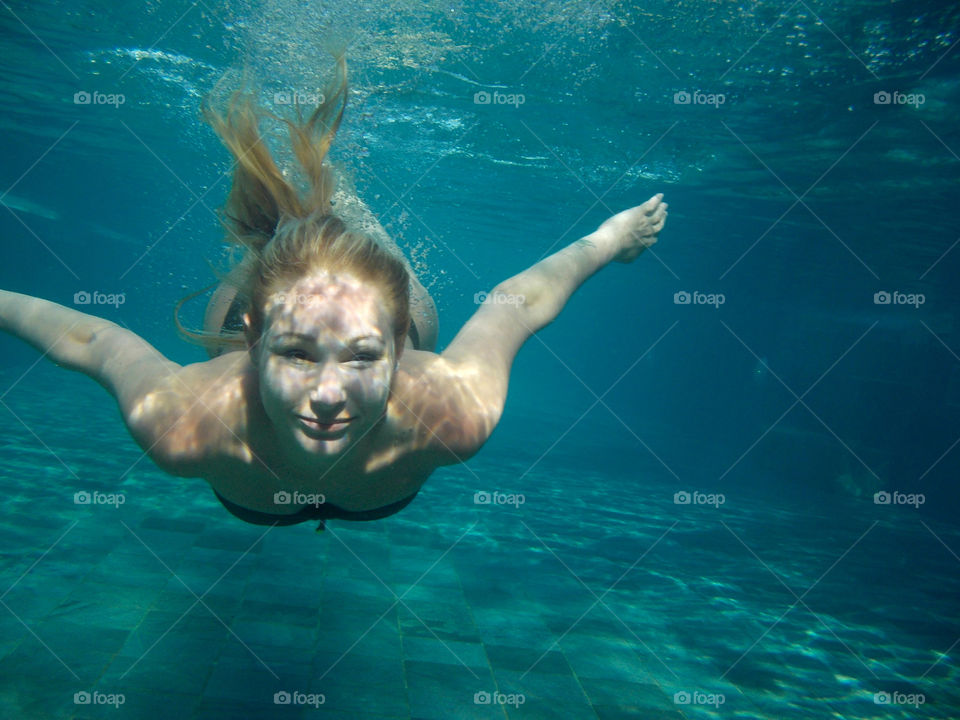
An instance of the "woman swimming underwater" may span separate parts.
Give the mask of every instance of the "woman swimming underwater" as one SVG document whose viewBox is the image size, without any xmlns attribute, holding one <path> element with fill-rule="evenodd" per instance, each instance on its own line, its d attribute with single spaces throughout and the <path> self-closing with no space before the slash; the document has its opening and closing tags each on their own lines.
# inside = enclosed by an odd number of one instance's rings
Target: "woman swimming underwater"
<svg viewBox="0 0 960 720">
<path fill-rule="evenodd" d="M 575 289 L 612 261 L 629 263 L 656 241 L 668 214 L 661 194 L 609 218 L 595 231 L 496 286 L 489 297 L 523 296 L 523 303 L 484 302 L 440 355 L 433 351 L 437 334 L 436 309 L 405 259 L 361 201 L 335 188 L 335 179 L 326 159 L 347 102 L 346 66 L 342 58 L 323 102 L 306 120 L 286 121 L 295 155 L 308 183 L 302 194 L 279 170 L 259 132 L 261 113 L 249 95 L 235 92 L 223 115 L 207 106 L 206 117 L 237 161 L 226 209 L 227 241 L 239 244 L 246 254 L 216 290 L 207 308 L 204 332 L 182 332 L 207 347 L 212 359 L 183 366 L 167 359 L 142 338 L 112 322 L 34 297 L 0 290 L 0 329 L 23 339 L 58 365 L 89 375 L 116 398 L 128 431 L 148 456 L 167 474 L 206 479 L 228 510 L 250 523 L 282 525 L 333 518 L 368 521 L 394 513 L 410 502 L 436 467 L 463 462 L 476 453 L 495 429 L 504 407 L 512 361 L 526 339 L 555 319 Z"/>
</svg>

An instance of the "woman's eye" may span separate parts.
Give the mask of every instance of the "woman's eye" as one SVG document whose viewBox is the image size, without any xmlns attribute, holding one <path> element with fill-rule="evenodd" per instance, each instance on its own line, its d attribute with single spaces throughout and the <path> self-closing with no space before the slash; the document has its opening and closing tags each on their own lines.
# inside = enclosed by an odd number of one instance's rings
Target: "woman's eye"
<svg viewBox="0 0 960 720">
<path fill-rule="evenodd" d="M 307 360 L 307 355 L 304 351 L 295 349 L 283 351 L 283 357 L 294 360 Z"/>
<path fill-rule="evenodd" d="M 353 355 L 352 361 L 367 362 L 374 362 L 380 359 L 380 355 L 371 353 L 357 353 Z"/>
</svg>

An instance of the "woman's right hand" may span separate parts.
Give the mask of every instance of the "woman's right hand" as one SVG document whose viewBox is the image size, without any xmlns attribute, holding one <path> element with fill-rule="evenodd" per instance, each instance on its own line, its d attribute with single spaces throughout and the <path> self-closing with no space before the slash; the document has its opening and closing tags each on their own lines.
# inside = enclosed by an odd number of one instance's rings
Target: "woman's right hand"
<svg viewBox="0 0 960 720">
<path fill-rule="evenodd" d="M 622 263 L 629 263 L 636 259 L 644 250 L 657 242 L 657 236 L 664 226 L 667 215 L 668 204 L 663 202 L 663 194 L 659 193 L 640 205 L 621 212 L 606 220 L 595 233 L 606 237 L 619 248 L 613 259 Z"/>
</svg>

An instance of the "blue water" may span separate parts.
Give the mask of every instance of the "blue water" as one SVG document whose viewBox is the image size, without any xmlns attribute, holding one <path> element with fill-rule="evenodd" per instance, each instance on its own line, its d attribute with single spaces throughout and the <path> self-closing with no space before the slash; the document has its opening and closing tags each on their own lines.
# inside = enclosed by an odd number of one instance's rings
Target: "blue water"
<svg viewBox="0 0 960 720">
<path fill-rule="evenodd" d="M 377 523 L 332 522 L 322 536 L 306 525 L 265 531 L 228 515 L 202 481 L 168 477 L 141 456 L 108 396 L 90 380 L 58 369 L 11 336 L 0 337 L 0 488 L 0 716 L 15 718 L 627 718 L 960 718 L 957 677 L 960 640 L 960 340 L 957 319 L 960 13 L 946 3 L 511 3 L 405 3 L 173 2 L 132 4 L 12 2 L 0 7 L 1 287 L 71 305 L 75 292 L 123 293 L 125 304 L 91 309 L 132 329 L 180 364 L 205 358 L 175 335 L 170 312 L 177 298 L 212 281 L 209 265 L 224 260 L 216 212 L 229 190 L 228 156 L 198 117 L 201 99 L 237 81 L 245 66 L 268 102 L 278 92 L 313 92 L 330 72 L 330 44 L 346 45 L 353 93 L 334 157 L 409 256 L 439 305 L 441 349 L 475 310 L 474 296 L 589 232 L 612 213 L 664 191 L 671 216 L 658 244 L 634 264 L 603 269 L 517 357 L 503 419 L 491 440 L 469 464 L 437 470 L 410 508 Z M 75 505 L 80 491 L 123 494 L 121 507 Z M 523 505 L 477 505 L 477 491 L 524 495 Z M 125 97 L 123 104 L 75 104 L 78 91 Z M 523 97 L 523 104 L 474 102 L 480 92 Z M 282 690 L 318 706 L 274 703 Z"/>
</svg>

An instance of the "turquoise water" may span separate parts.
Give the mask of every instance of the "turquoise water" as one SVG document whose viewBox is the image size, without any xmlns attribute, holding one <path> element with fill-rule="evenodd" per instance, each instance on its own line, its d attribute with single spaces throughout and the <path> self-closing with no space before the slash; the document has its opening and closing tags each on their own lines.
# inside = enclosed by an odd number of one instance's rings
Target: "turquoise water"
<svg viewBox="0 0 960 720">
<path fill-rule="evenodd" d="M 124 304 L 90 310 L 128 326 L 181 364 L 204 358 L 174 335 L 169 309 L 182 294 L 210 283 L 209 262 L 223 260 L 215 212 L 227 193 L 227 156 L 198 118 L 201 98 L 246 66 L 270 98 L 316 91 L 331 64 L 323 48 L 338 40 L 347 46 L 353 93 L 335 154 L 338 162 L 412 259 L 439 306 L 441 349 L 476 308 L 474 296 L 590 231 L 612 213 L 663 191 L 672 208 L 661 242 L 632 265 L 609 267 L 587 283 L 555 322 L 527 344 L 515 363 L 505 415 L 489 444 L 465 466 L 438 469 L 411 506 L 385 521 L 272 529 L 246 525 L 225 512 L 202 481 L 168 477 L 140 455 L 107 395 L 90 380 L 55 368 L 14 338 L 0 337 L 0 486 L 6 491 L 0 525 L 0 716 L 15 718 L 474 718 L 950 718 L 960 716 L 958 684 L 960 341 L 956 331 L 958 252 L 958 12 L 939 4 L 603 3 L 336 4 L 305 8 L 285 2 L 147 3 L 135 7 L 39 2 L 0 7 L 2 139 L 0 286 L 70 305 L 77 291 L 123 294 Z M 476 504 L 475 492 L 523 494 L 523 504 Z M 120 506 L 75 504 L 78 491 L 124 498 Z M 81 91 L 125 100 L 77 105 Z M 275 704 L 277 691 L 301 703 Z"/>
</svg>

